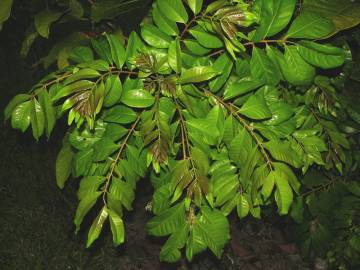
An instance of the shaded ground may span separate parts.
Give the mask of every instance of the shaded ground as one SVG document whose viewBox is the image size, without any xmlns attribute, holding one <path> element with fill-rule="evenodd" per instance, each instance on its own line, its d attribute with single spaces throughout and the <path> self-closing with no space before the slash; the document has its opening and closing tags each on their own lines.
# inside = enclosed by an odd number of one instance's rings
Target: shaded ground
<svg viewBox="0 0 360 270">
<path fill-rule="evenodd" d="M 112 248 L 111 237 L 108 231 L 90 250 L 85 250 L 86 231 L 75 235 L 72 220 L 77 204 L 75 195 L 76 181 L 66 187 L 62 192 L 56 186 L 54 176 L 54 164 L 64 130 L 62 126 L 58 127 L 50 141 L 34 142 L 30 134 L 23 134 L 10 128 L 8 124 L 3 123 L 1 114 L 0 143 L 0 268 L 4 270 L 50 269 L 123 270 L 141 270 L 194 269 L 192 270 L 212 269 L 217 270 L 244 269 L 277 269 L 309 269 L 303 267 L 299 256 L 292 245 L 288 245 L 281 232 L 269 223 L 250 221 L 240 224 L 236 221 L 232 222 L 232 239 L 220 261 L 208 254 L 200 255 L 192 265 L 181 264 L 177 265 L 160 264 L 157 257 L 162 243 L 146 236 L 144 226 L 149 216 L 145 211 L 145 205 L 150 199 L 151 189 L 147 186 L 145 181 L 141 182 L 134 211 L 126 219 L 127 240 L 125 245 L 118 249 Z M 21 37 L 24 21 L 21 27 L 5 29 L 0 36 L 0 109 L 1 113 L 5 105 L 13 95 L 28 88 L 41 75 L 17 56 L 22 37 Z"/>
</svg>

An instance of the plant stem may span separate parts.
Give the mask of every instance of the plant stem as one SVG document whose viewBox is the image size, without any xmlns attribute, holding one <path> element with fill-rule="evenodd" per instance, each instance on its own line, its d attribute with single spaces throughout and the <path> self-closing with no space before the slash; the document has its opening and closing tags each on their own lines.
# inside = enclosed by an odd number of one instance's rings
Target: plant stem
<svg viewBox="0 0 360 270">
<path fill-rule="evenodd" d="M 140 115 L 139 115 L 134 123 L 129 130 L 127 135 L 121 144 L 118 152 L 115 159 L 112 162 L 110 170 L 106 178 L 106 183 L 103 192 L 103 200 L 105 205 L 107 205 L 106 199 L 105 197 L 108 192 L 109 186 L 116 166 L 121 158 L 121 155 L 126 146 L 128 141 L 135 130 L 136 127 L 140 120 Z"/>
</svg>

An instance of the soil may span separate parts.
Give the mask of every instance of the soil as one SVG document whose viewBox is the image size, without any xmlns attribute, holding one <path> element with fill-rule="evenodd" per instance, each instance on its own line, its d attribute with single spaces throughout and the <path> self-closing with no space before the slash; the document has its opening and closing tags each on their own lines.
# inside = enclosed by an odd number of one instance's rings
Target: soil
<svg viewBox="0 0 360 270">
<path fill-rule="evenodd" d="M 37 270 L 46 269 L 57 270 L 74 269 L 95 270 L 162 270 L 181 269 L 204 270 L 208 269 L 221 270 L 229 270 L 233 269 L 252 270 L 309 269 L 301 259 L 295 246 L 287 241 L 278 222 L 260 221 L 249 219 L 239 222 L 235 217 L 231 217 L 232 238 L 220 261 L 209 253 L 200 254 L 191 264 L 183 261 L 175 265 L 163 264 L 159 262 L 159 252 L 164 239 L 154 239 L 147 236 L 144 227 L 151 215 L 144 208 L 151 199 L 152 190 L 147 179 L 140 181 L 133 212 L 126 214 L 126 244 L 119 248 L 114 248 L 108 229 L 90 250 L 85 248 L 86 230 L 82 231 L 75 235 L 72 220 L 77 205 L 76 192 L 78 180 L 70 180 L 62 192 L 56 186 L 54 174 L 54 166 L 57 153 L 60 148 L 62 137 L 65 131 L 65 125 L 60 123 L 49 140 L 43 139 L 36 143 L 29 132 L 23 134 L 18 131 L 12 130 L 8 123 L 3 123 L 0 131 L 0 244 L 0 268 L 4 270 Z M 11 98 L 18 92 L 24 92 L 40 77 L 42 72 L 31 67 L 31 59 L 26 61 L 19 57 L 19 53 L 23 30 L 28 22 L 24 20 L 19 24 L 10 24 L 0 34 L 0 112 Z M 83 227 L 88 228 L 86 223 Z"/>
</svg>

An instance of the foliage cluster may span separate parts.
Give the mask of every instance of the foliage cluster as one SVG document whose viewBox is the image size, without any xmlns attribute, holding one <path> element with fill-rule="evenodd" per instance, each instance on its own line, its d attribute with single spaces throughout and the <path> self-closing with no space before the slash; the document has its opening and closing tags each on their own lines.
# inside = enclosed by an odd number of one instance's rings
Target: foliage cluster
<svg viewBox="0 0 360 270">
<path fill-rule="evenodd" d="M 148 234 L 160 237 L 169 236 L 160 253 L 161 261 L 173 262 L 180 260 L 182 248 L 188 260 L 208 248 L 219 258 L 230 236 L 227 216 L 235 210 L 240 219 L 250 216 L 261 218 L 262 208 L 276 205 L 280 215 L 290 214 L 299 225 L 297 231 L 305 254 L 325 254 L 324 246 L 335 230 L 342 229 L 336 240 L 335 249 L 328 255 L 335 264 L 348 265 L 348 259 L 360 257 L 360 233 L 356 218 L 360 194 L 360 183 L 351 178 L 357 170 L 359 159 L 357 131 L 360 123 L 360 111 L 346 93 L 345 82 L 359 79 L 352 70 L 353 54 L 346 39 L 328 39 L 340 31 L 358 25 L 360 5 L 349 1 L 302 0 L 301 6 L 296 0 L 259 0 L 248 2 L 237 0 L 220 0 L 205 4 L 200 0 L 155 0 L 149 17 L 145 18 L 139 34 L 132 32 L 128 38 L 109 33 L 91 41 L 91 46 L 77 46 L 67 56 L 72 64 L 45 77 L 27 93 L 15 96 L 5 110 L 6 119 L 11 119 L 12 127 L 24 132 L 31 126 L 33 136 L 38 140 L 43 134 L 50 135 L 57 119 L 67 115 L 69 129 L 57 159 L 56 170 L 57 185 L 62 189 L 69 176 L 81 179 L 77 195 L 80 201 L 74 219 L 77 232 L 86 214 L 95 207 L 100 212 L 89 229 L 87 247 L 98 238 L 105 223 L 109 221 L 115 246 L 125 241 L 123 211 L 131 211 L 138 179 L 148 177 L 154 188 L 153 200 L 146 206 L 154 215 L 147 225 Z M 346 249 L 345 257 L 338 258 L 339 250 Z"/>
</svg>

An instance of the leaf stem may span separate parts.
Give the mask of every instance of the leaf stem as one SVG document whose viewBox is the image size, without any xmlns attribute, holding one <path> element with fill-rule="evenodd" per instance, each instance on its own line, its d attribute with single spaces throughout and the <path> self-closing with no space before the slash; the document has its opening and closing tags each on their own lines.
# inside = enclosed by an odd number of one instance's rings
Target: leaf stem
<svg viewBox="0 0 360 270">
<path fill-rule="evenodd" d="M 105 205 L 107 205 L 106 199 L 105 197 L 108 192 L 109 187 L 112 177 L 114 173 L 115 168 L 117 164 L 121 158 L 121 155 L 126 146 L 128 141 L 135 130 L 136 127 L 140 120 L 140 115 L 139 115 L 134 123 L 129 130 L 126 137 L 125 138 L 121 144 L 118 152 L 115 159 L 112 162 L 110 170 L 107 176 L 106 177 L 106 182 L 103 191 L 103 200 Z"/>
<path fill-rule="evenodd" d="M 239 108 L 233 104 L 225 102 L 225 101 L 216 95 L 209 91 L 205 89 L 202 90 L 204 90 L 206 95 L 210 95 L 213 97 L 229 111 L 243 126 L 250 134 L 252 136 L 256 143 L 262 153 L 268 167 L 269 167 L 270 171 L 274 170 L 271 159 L 270 158 L 263 145 L 263 144 L 255 133 L 252 127 L 247 123 L 245 119 L 240 116 L 238 112 Z"/>
</svg>

